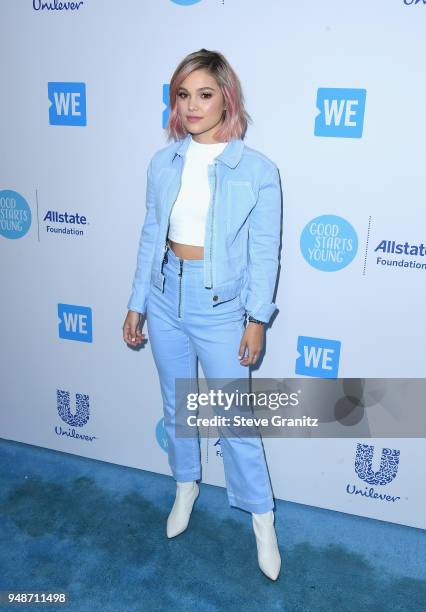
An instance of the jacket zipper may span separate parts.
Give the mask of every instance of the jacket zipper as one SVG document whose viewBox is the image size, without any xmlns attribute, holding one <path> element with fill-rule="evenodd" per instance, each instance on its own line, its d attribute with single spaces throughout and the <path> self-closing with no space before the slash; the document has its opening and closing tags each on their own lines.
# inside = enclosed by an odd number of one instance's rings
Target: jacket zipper
<svg viewBox="0 0 426 612">
<path fill-rule="evenodd" d="M 214 212 L 215 198 L 217 178 L 216 173 L 216 167 L 217 163 L 215 160 L 214 165 L 214 186 L 213 190 L 212 209 L 211 237 L 210 242 L 210 286 L 213 287 L 213 244 Z"/>
<path fill-rule="evenodd" d="M 170 220 L 171 214 L 175 203 L 179 194 L 182 182 L 182 178 L 183 166 L 180 174 L 179 189 L 178 187 L 177 195 L 170 209 L 168 216 L 167 224 L 166 229 L 166 235 L 165 242 L 163 246 L 163 259 L 167 249 L 167 243 L 168 231 Z"/>
<path fill-rule="evenodd" d="M 179 260 L 180 266 L 179 271 L 178 276 L 179 274 L 179 293 L 178 312 L 178 316 L 180 319 L 181 315 L 181 294 L 182 276 L 183 260 L 181 259 Z"/>
</svg>

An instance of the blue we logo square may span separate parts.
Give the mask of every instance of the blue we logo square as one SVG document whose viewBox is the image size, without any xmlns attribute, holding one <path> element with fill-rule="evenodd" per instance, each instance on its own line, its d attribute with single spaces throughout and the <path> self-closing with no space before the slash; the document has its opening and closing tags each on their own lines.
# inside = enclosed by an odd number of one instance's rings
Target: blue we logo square
<svg viewBox="0 0 426 612">
<path fill-rule="evenodd" d="M 165 107 L 162 113 L 162 125 L 163 129 L 166 128 L 169 118 L 170 112 L 169 91 L 170 87 L 169 84 L 163 84 L 162 95 L 163 95 L 162 100 Z"/>
<path fill-rule="evenodd" d="M 314 135 L 318 136 L 348 138 L 362 138 L 363 129 L 366 93 L 366 89 L 324 88 L 318 88 L 316 106 L 320 112 L 315 119 L 315 126 Z"/>
<path fill-rule="evenodd" d="M 48 82 L 48 97 L 50 102 L 49 113 L 49 124 L 54 125 L 81 126 L 86 126 L 86 94 L 85 83 L 55 82 Z"/>
<path fill-rule="evenodd" d="M 323 378 L 337 378 L 338 372 L 340 354 L 341 342 L 336 340 L 299 336 L 298 338 L 297 349 L 299 356 L 296 360 L 296 364 L 295 373 L 298 374 Z"/>
<path fill-rule="evenodd" d="M 59 338 L 79 341 L 82 342 L 92 342 L 92 310 L 88 307 L 59 303 L 58 306 L 59 330 Z"/>
</svg>

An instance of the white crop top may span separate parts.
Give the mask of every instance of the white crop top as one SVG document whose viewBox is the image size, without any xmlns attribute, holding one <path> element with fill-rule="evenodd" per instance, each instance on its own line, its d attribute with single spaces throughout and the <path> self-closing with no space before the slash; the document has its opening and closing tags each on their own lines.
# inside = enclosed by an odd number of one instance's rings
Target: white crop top
<svg viewBox="0 0 426 612">
<path fill-rule="evenodd" d="M 188 148 L 186 152 L 185 161 L 182 173 L 182 181 L 180 191 L 171 211 L 168 238 L 179 243 L 197 246 L 204 246 L 206 217 L 211 195 L 208 179 L 208 165 L 213 163 L 213 159 L 221 153 L 227 144 L 227 142 L 208 144 L 200 144 L 191 137 Z"/>
</svg>

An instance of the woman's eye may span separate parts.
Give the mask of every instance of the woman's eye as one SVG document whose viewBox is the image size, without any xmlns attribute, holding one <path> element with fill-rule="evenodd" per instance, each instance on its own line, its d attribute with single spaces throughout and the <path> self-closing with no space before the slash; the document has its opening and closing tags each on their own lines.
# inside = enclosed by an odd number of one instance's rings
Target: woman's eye
<svg viewBox="0 0 426 612">
<path fill-rule="evenodd" d="M 180 98 L 185 99 L 187 96 L 188 95 L 184 92 L 179 92 L 178 95 Z M 212 94 L 208 92 L 203 92 L 205 93 L 200 94 L 204 97 L 210 98 L 212 95 Z"/>
</svg>

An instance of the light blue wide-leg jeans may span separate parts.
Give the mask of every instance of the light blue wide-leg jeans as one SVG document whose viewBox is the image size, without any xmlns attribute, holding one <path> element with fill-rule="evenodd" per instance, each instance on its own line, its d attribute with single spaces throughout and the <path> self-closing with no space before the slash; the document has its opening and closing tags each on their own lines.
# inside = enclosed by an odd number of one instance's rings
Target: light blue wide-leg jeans
<svg viewBox="0 0 426 612">
<path fill-rule="evenodd" d="M 203 260 L 179 259 L 168 245 L 163 264 L 163 272 L 165 276 L 164 292 L 152 285 L 148 298 L 146 316 L 148 335 L 154 360 L 158 371 L 163 402 L 164 424 L 168 446 L 168 460 L 174 479 L 182 482 L 201 479 L 200 442 L 197 434 L 190 437 L 176 437 L 175 428 L 176 403 L 175 392 L 175 378 L 196 380 L 198 357 L 206 380 L 212 378 L 249 379 L 249 367 L 241 365 L 238 356 L 239 345 L 244 331 L 244 310 L 239 297 L 211 306 L 211 291 L 203 286 Z M 253 437 L 233 437 L 225 436 L 220 439 L 229 504 L 250 512 L 263 513 L 274 509 L 274 500 L 261 435 Z M 191 387 L 189 391 L 196 392 L 197 388 Z"/>
</svg>

